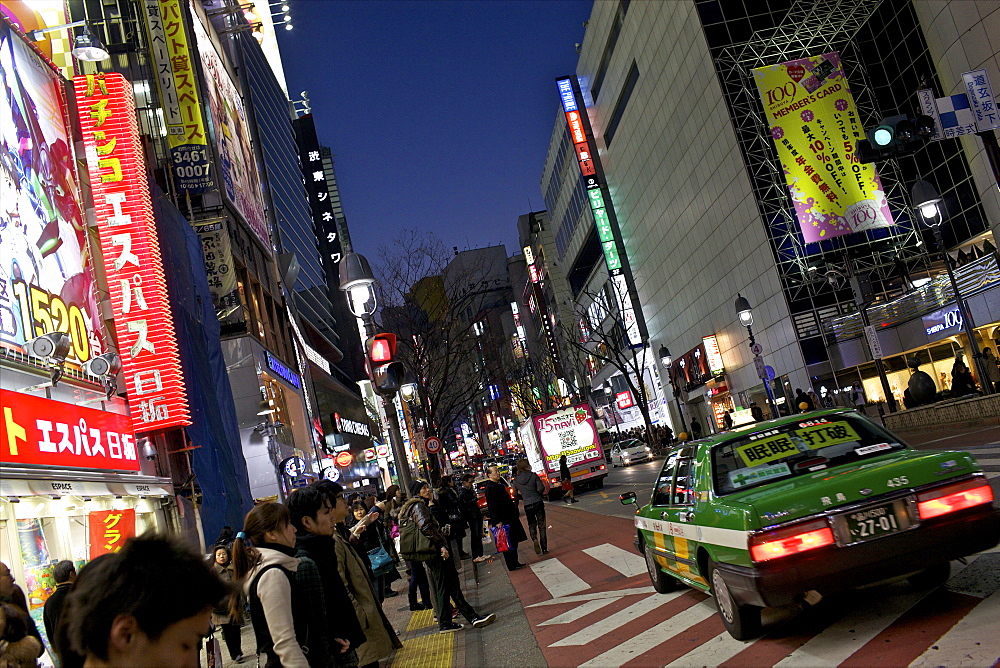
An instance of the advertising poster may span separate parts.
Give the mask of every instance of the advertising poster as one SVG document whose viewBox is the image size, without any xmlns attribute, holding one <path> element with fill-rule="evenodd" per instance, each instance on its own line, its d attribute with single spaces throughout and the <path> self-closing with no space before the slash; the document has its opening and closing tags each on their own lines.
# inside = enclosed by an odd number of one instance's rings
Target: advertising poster
<svg viewBox="0 0 1000 668">
<path fill-rule="evenodd" d="M 566 454 L 568 466 L 572 466 L 586 462 L 603 459 L 595 422 L 586 403 L 532 417 L 544 457 L 547 471 L 558 474 L 560 457 Z"/>
<path fill-rule="evenodd" d="M 53 330 L 67 332 L 73 341 L 68 360 L 80 364 L 103 352 L 99 333 L 99 313 L 76 176 L 73 143 L 67 129 L 64 93 L 53 70 L 15 33 L 5 19 L 0 19 L 0 71 L 3 90 L 0 96 L 0 346 L 20 350 L 25 342 Z"/>
<path fill-rule="evenodd" d="M 165 122 L 173 172 L 178 189 L 191 194 L 201 193 L 215 185 L 208 150 L 208 140 L 202 113 L 194 64 L 192 59 L 180 0 L 142 0 L 142 4 Z"/>
<path fill-rule="evenodd" d="M 865 137 L 849 87 L 842 68 L 839 53 L 834 52 L 752 70 L 763 105 L 805 242 L 812 243 L 837 236 L 893 225 L 893 220 L 879 178 L 873 165 L 859 163 L 855 151 L 856 141 Z"/>
<path fill-rule="evenodd" d="M 201 239 L 208 282 L 216 310 L 238 305 L 239 301 L 236 273 L 232 253 L 231 241 L 225 218 L 194 222 L 193 227 Z"/>
<path fill-rule="evenodd" d="M 136 518 L 134 509 L 122 509 L 118 510 L 103 510 L 90 512 L 88 518 L 90 545 L 90 559 L 94 559 L 104 554 L 119 552 L 127 539 L 134 537 L 136 533 Z"/>
<path fill-rule="evenodd" d="M 193 22 L 197 47 L 202 64 L 215 143 L 219 158 L 224 193 L 266 248 L 271 248 L 270 239 L 262 201 L 262 191 L 253 150 L 244 102 L 209 36 L 201 22 L 196 18 Z"/>
</svg>

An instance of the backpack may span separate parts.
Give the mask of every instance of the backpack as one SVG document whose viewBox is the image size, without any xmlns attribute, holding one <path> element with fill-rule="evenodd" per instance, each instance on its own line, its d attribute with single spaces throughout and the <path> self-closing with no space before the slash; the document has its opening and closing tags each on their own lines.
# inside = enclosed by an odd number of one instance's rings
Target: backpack
<svg viewBox="0 0 1000 668">
<path fill-rule="evenodd" d="M 414 518 L 412 506 L 421 502 L 413 501 L 409 507 L 404 507 L 399 517 L 399 533 L 400 537 L 399 552 L 401 558 L 407 561 L 428 561 L 439 555 L 440 551 L 429 538 L 421 531 Z"/>
</svg>

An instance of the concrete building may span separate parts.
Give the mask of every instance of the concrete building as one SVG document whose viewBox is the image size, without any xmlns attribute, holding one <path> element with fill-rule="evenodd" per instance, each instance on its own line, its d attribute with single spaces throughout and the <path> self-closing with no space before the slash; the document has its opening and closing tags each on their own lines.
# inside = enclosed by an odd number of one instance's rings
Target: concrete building
<svg viewBox="0 0 1000 668">
<path fill-rule="evenodd" d="M 941 2 L 810 2 L 726 3 L 717 1 L 643 3 L 595 2 L 576 72 L 648 332 L 649 351 L 668 346 L 675 361 L 671 371 L 686 410 L 706 424 L 721 422 L 721 411 L 755 402 L 766 409 L 766 390 L 733 304 L 739 293 L 753 305 L 753 332 L 774 378 L 769 385 L 780 413 L 788 410 L 795 388 L 812 389 L 835 404 L 855 380 L 863 384 L 869 400 L 901 399 L 911 357 L 938 379 L 961 351 L 969 358 L 974 348 L 956 326 L 933 334 L 920 322 L 954 305 L 932 237 L 911 209 L 909 190 L 918 176 L 933 182 L 942 195 L 944 243 L 962 265 L 956 271 L 975 321 L 977 345 L 993 345 L 1000 317 L 995 246 L 1000 217 L 995 168 L 991 169 L 985 146 L 996 144 L 992 133 L 933 141 L 912 155 L 876 164 L 893 224 L 809 242 L 799 227 L 752 70 L 837 51 L 865 129 L 894 114 L 918 114 L 917 89 L 930 89 L 937 99 L 964 91 L 962 73 L 984 68 L 995 86 L 1000 83 L 995 3 Z M 564 111 L 558 109 L 541 185 L 555 230 L 556 256 L 578 305 L 585 310 L 609 280 Z M 886 379 L 883 383 L 862 332 L 857 301 L 863 302 L 876 326 Z M 605 368 L 590 371 L 595 387 L 610 374 Z"/>
</svg>

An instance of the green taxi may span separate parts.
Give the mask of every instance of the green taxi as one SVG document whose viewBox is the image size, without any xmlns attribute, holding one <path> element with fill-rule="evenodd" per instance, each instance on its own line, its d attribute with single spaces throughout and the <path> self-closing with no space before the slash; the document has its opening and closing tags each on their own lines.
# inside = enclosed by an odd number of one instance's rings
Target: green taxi
<svg viewBox="0 0 1000 668">
<path fill-rule="evenodd" d="M 662 594 L 685 584 L 711 594 L 728 632 L 738 640 L 761 634 L 761 608 L 801 602 L 812 603 L 835 591 L 907 576 L 916 587 L 940 584 L 949 576 L 950 561 L 993 547 L 1000 541 L 1000 510 L 994 507 L 991 487 L 972 456 L 964 452 L 914 451 L 881 426 L 855 411 L 827 410 L 762 422 L 677 446 L 669 452 L 647 504 L 636 511 L 637 549 L 643 554 L 655 589 Z M 635 492 L 620 495 L 624 504 L 636 503 Z"/>
</svg>

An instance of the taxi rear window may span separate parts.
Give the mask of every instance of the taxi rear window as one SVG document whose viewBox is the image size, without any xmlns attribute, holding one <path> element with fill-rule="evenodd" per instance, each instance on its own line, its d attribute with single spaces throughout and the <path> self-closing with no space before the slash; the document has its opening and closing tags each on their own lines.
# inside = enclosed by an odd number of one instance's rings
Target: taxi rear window
<svg viewBox="0 0 1000 668">
<path fill-rule="evenodd" d="M 758 486 L 774 480 L 787 478 L 871 457 L 875 457 L 906 446 L 880 426 L 856 416 L 844 414 L 810 419 L 760 431 L 714 446 L 712 453 L 714 486 L 718 494 L 725 494 Z"/>
</svg>

